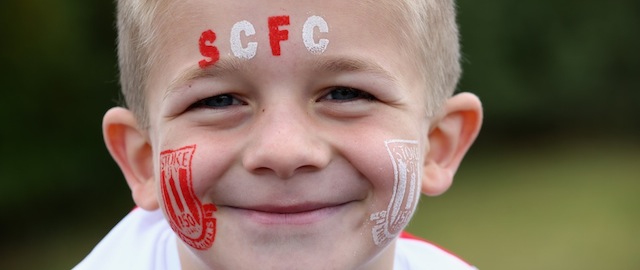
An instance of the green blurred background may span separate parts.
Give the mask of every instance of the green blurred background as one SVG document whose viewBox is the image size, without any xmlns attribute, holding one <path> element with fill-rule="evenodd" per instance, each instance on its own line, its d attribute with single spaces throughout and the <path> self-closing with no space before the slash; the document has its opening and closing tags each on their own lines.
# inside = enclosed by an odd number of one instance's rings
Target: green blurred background
<svg viewBox="0 0 640 270">
<path fill-rule="evenodd" d="M 454 251 L 482 269 L 640 269 L 640 31 L 640 0 L 601 1 L 503 0 L 484 1 L 458 0 L 464 59 L 464 75 L 458 89 L 477 93 L 485 104 L 486 120 L 480 137 L 462 165 L 453 188 L 443 196 L 424 199 L 409 230 Z M 0 269 L 68 269 L 84 257 L 111 227 L 134 206 L 125 182 L 103 145 L 100 126 L 103 113 L 119 101 L 115 50 L 114 7 L 110 1 L 58 0 L 9 0 L 0 2 L 0 52 L 2 84 L 0 99 L 0 180 L 2 184 L 0 191 Z"/>
</svg>

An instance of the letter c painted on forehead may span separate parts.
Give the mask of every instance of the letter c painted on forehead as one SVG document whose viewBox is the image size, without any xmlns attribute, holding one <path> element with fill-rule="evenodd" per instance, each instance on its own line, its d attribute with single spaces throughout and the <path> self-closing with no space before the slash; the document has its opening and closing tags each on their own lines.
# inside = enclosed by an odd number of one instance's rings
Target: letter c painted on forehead
<svg viewBox="0 0 640 270">
<path fill-rule="evenodd" d="M 249 22 L 244 20 L 234 24 L 231 30 L 230 37 L 230 46 L 232 51 L 235 56 L 241 59 L 249 59 L 253 58 L 256 54 L 258 43 L 256 42 L 248 42 L 246 47 L 242 47 L 240 33 L 244 31 L 246 37 L 251 36 L 256 34 L 255 27 Z"/>
<path fill-rule="evenodd" d="M 321 33 L 327 33 L 329 30 L 327 22 L 323 18 L 319 16 L 310 16 L 303 25 L 303 29 L 302 33 L 303 41 L 308 51 L 314 54 L 322 54 L 326 50 L 329 40 L 327 39 L 320 39 L 317 44 L 314 40 L 314 29 L 317 27 Z"/>
</svg>

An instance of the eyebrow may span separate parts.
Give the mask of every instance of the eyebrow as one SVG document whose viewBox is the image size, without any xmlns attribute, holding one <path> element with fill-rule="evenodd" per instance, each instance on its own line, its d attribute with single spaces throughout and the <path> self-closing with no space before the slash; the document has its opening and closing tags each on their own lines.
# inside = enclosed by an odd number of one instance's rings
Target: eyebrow
<svg viewBox="0 0 640 270">
<path fill-rule="evenodd" d="M 372 73 L 385 79 L 391 82 L 397 82 L 397 78 L 377 63 L 365 59 L 355 58 L 336 57 L 330 56 L 310 61 L 311 71 L 317 74 L 328 73 L 359 72 Z M 192 66 L 182 73 L 170 83 L 166 90 L 165 97 L 179 89 L 190 81 L 200 78 L 213 77 L 218 77 L 240 72 L 245 72 L 249 70 L 248 60 L 243 60 L 232 57 L 220 58 L 213 66 L 202 69 L 197 65 Z"/>
<path fill-rule="evenodd" d="M 319 73 L 326 72 L 330 73 L 353 72 L 373 73 L 395 83 L 398 79 L 388 71 L 378 64 L 374 62 L 365 59 L 355 58 L 333 57 L 326 57 L 314 61 L 312 70 Z"/>
<path fill-rule="evenodd" d="M 169 94 L 178 90 L 190 81 L 200 78 L 211 77 L 218 77 L 248 70 L 248 66 L 245 64 L 246 60 L 242 60 L 235 58 L 230 57 L 226 58 L 220 58 L 213 66 L 202 69 L 197 64 L 190 67 L 184 71 L 175 79 L 170 83 L 166 90 L 165 97 L 169 95 Z"/>
</svg>

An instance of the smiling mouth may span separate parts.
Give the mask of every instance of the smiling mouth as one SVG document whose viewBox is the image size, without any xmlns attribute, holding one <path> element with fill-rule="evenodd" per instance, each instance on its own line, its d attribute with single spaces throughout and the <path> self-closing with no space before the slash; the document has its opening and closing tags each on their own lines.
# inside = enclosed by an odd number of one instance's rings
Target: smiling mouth
<svg viewBox="0 0 640 270">
<path fill-rule="evenodd" d="M 286 206 L 264 205 L 244 208 L 238 207 L 229 207 L 229 208 L 256 223 L 268 225 L 304 225 L 316 223 L 326 219 L 335 214 L 345 207 L 349 202 L 345 203 L 337 204 L 305 204 Z"/>
</svg>

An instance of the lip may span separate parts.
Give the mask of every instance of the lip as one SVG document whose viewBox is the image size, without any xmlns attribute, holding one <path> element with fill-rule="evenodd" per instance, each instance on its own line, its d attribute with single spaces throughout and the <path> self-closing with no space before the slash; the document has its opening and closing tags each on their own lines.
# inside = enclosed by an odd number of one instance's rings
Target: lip
<svg viewBox="0 0 640 270">
<path fill-rule="evenodd" d="M 281 206 L 275 205 L 262 205 L 247 207 L 229 207 L 234 211 L 254 222 L 267 225 L 306 225 L 316 223 L 326 219 L 337 213 L 341 210 L 346 207 L 347 203 L 332 204 L 310 203 L 291 205 L 285 205 Z"/>
</svg>

